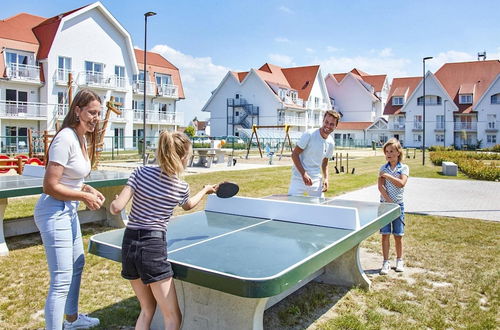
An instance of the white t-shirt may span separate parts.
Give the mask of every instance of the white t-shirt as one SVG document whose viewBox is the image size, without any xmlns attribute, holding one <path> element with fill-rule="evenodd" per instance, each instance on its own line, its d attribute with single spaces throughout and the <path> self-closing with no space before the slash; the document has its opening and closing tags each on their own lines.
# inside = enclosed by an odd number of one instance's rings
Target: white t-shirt
<svg viewBox="0 0 500 330">
<path fill-rule="evenodd" d="M 302 165 L 307 173 L 314 180 L 322 177 L 321 168 L 322 162 L 324 158 L 331 158 L 333 155 L 335 143 L 333 138 L 329 135 L 325 140 L 321 135 L 319 129 L 310 129 L 303 134 L 297 144 L 299 148 L 303 149 L 303 152 L 299 156 Z M 292 171 L 293 176 L 301 178 L 300 174 L 294 164 Z"/>
<path fill-rule="evenodd" d="M 60 183 L 69 188 L 76 190 L 80 190 L 83 184 L 84 179 L 90 172 L 91 168 L 90 161 L 85 158 L 82 151 L 77 134 L 72 128 L 63 128 L 56 136 L 51 143 L 49 151 L 49 162 L 55 162 L 65 167 L 64 168 Z"/>
</svg>

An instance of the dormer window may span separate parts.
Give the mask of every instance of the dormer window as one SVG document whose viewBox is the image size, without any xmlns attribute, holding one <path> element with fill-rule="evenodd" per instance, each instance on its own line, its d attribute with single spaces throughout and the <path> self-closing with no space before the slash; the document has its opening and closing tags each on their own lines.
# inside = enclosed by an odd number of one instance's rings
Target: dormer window
<svg viewBox="0 0 500 330">
<path fill-rule="evenodd" d="M 425 105 L 441 105 L 442 103 L 442 99 L 440 96 L 432 95 L 426 95 L 425 98 Z M 418 106 L 422 106 L 423 104 L 423 100 L 424 100 L 423 96 L 418 98 L 417 99 L 417 104 Z"/>
<path fill-rule="evenodd" d="M 404 98 L 400 96 L 394 96 L 392 99 L 392 105 L 396 106 L 403 105 L 404 103 Z"/>
<path fill-rule="evenodd" d="M 284 89 L 279 89 L 279 97 L 281 100 L 285 100 L 286 96 L 286 92 L 288 92 Z"/>
<path fill-rule="evenodd" d="M 461 94 L 459 97 L 459 104 L 472 104 L 473 95 L 471 94 Z"/>
</svg>

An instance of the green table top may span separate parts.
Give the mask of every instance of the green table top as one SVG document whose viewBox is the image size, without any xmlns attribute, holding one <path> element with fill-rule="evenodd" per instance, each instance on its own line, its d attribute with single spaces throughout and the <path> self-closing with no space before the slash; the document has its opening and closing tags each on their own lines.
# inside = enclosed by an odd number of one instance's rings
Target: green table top
<svg viewBox="0 0 500 330">
<path fill-rule="evenodd" d="M 274 296 L 291 287 L 355 246 L 382 227 L 399 216 L 400 208 L 395 204 L 295 197 L 290 197 L 290 201 L 296 202 L 353 207 L 358 209 L 361 226 L 359 230 L 352 230 L 318 226 L 204 211 L 197 212 L 172 218 L 169 224 L 167 235 L 169 260 L 172 264 L 175 278 L 236 295 L 255 298 Z M 121 261 L 121 245 L 124 228 L 95 235 L 90 238 L 89 252 L 116 261 Z M 283 196 L 270 196 L 265 199 L 288 200 Z"/>
</svg>

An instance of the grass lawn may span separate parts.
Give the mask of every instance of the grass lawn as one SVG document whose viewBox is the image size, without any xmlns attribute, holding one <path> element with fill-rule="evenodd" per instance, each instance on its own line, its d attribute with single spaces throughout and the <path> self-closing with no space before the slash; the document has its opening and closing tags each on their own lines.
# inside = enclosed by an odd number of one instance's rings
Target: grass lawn
<svg viewBox="0 0 500 330">
<path fill-rule="evenodd" d="M 405 240 L 407 270 L 402 274 L 372 277 L 373 289 L 369 292 L 358 289 L 347 289 L 311 283 L 297 294 L 274 306 L 265 314 L 266 328 L 303 329 L 316 320 L 322 313 L 327 313 L 315 327 L 322 329 L 434 328 L 439 329 L 465 328 L 478 329 L 497 329 L 499 322 L 499 296 L 500 264 L 498 239 L 500 231 L 500 223 L 475 220 L 417 215 L 409 214 Z M 47 265 L 39 233 L 6 239 L 11 252 L 10 256 L 0 258 L 0 329 L 35 329 L 43 327 L 43 309 L 48 283 Z M 87 254 L 80 298 L 80 309 L 101 319 L 101 329 L 131 329 L 139 312 L 138 304 L 128 283 L 120 277 L 120 264 Z M 287 193 L 291 167 L 273 167 L 248 171 L 217 172 L 186 177 L 194 193 L 204 184 L 228 180 L 240 183 L 240 196 L 261 196 Z M 375 183 L 379 166 L 384 162 L 382 155 L 350 161 L 349 167 L 356 167 L 355 174 L 334 174 L 331 167 L 330 197 Z M 407 159 L 411 176 L 446 178 L 440 175 L 441 168 L 432 165 L 429 160 L 423 167 L 417 152 L 417 159 Z M 34 199 L 23 200 L 17 199 L 9 203 L 7 217 L 32 216 Z M 82 225 L 85 247 L 91 235 L 111 229 L 97 224 Z M 362 245 L 369 251 L 380 253 L 379 235 L 375 234 Z M 457 179 L 466 179 L 462 174 Z M 196 210 L 201 210 L 205 206 L 201 205 Z M 176 214 L 185 213 L 178 209 Z"/>
</svg>

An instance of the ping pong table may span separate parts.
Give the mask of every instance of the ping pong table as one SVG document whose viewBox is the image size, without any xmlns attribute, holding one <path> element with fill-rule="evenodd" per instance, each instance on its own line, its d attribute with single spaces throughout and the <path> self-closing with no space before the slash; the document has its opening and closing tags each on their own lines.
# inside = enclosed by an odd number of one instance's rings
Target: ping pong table
<svg viewBox="0 0 500 330">
<path fill-rule="evenodd" d="M 312 280 L 343 286 L 358 286 L 369 289 L 370 282 L 360 265 L 358 251 L 359 244 L 376 231 L 399 216 L 401 211 L 398 205 L 389 203 L 378 203 L 309 197 L 298 197 L 282 195 L 270 196 L 258 199 L 241 197 L 223 199 L 209 195 L 205 210 L 172 218 L 167 233 L 169 258 L 175 273 L 174 280 L 183 318 L 183 329 L 263 329 L 263 311 Z M 89 245 L 90 253 L 115 261 L 121 261 L 121 244 L 124 228 L 97 234 L 91 237 Z M 161 314 L 157 309 L 151 329 L 161 328 L 163 323 Z"/>
<path fill-rule="evenodd" d="M 14 175 L 10 176 L 0 176 L 0 256 L 4 256 L 8 255 L 9 251 L 5 241 L 5 237 L 10 235 L 4 235 L 4 217 L 8 202 L 8 198 L 15 197 L 41 194 L 43 190 L 43 177 L 20 175 Z M 123 172 L 101 171 L 92 171 L 90 175 L 85 179 L 85 183 L 99 189 L 106 199 L 101 210 L 93 212 L 93 214 L 106 212 L 100 216 L 100 220 L 107 220 L 108 224 L 115 227 L 125 227 L 124 219 L 126 220 L 123 213 L 119 215 L 112 215 L 109 211 L 109 205 L 114 198 L 115 194 L 119 192 L 128 180 L 129 174 Z M 15 230 L 17 234 L 24 234 L 37 231 L 31 220 L 29 224 L 23 223 L 21 227 Z"/>
</svg>

